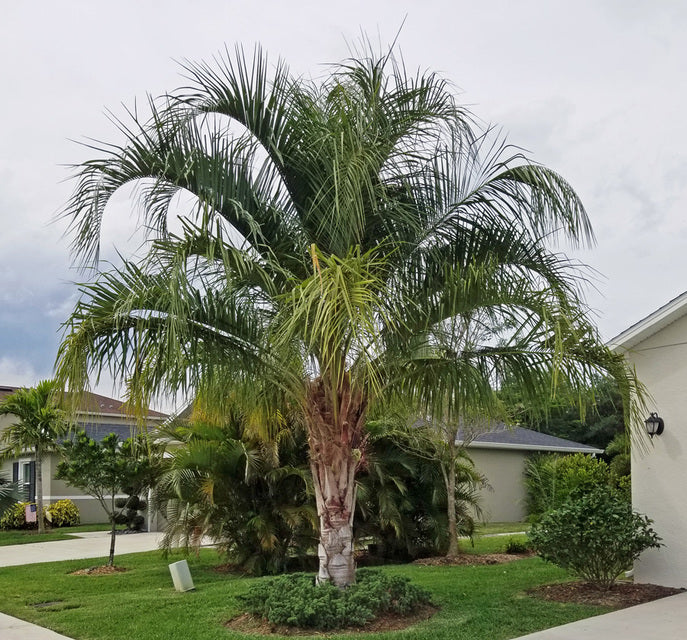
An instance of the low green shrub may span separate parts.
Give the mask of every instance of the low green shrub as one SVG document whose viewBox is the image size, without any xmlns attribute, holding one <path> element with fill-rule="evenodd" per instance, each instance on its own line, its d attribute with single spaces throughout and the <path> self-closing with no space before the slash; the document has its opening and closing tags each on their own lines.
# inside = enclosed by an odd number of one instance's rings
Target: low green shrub
<svg viewBox="0 0 687 640">
<path fill-rule="evenodd" d="M 578 453 L 571 455 L 548 454 L 533 456 L 526 461 L 525 477 L 527 508 L 530 522 L 535 522 L 546 512 L 558 508 L 571 497 L 590 492 L 602 487 L 615 487 L 618 479 L 610 472 L 607 462 L 583 453 Z"/>
<path fill-rule="evenodd" d="M 46 510 L 47 518 L 53 527 L 65 527 L 80 525 L 80 514 L 78 509 L 74 503 L 68 499 L 63 499 L 55 502 L 49 505 Z"/>
<path fill-rule="evenodd" d="M 504 552 L 508 554 L 523 554 L 528 553 L 531 549 L 530 545 L 526 542 L 519 540 L 515 538 L 510 538 L 505 545 Z"/>
<path fill-rule="evenodd" d="M 535 550 L 542 558 L 565 569 L 604 590 L 609 589 L 621 573 L 629 568 L 644 549 L 661 547 L 660 538 L 650 526 L 652 522 L 649 518 L 632 511 L 631 505 L 615 491 L 601 488 L 569 500 L 559 508 L 544 515 L 539 522 L 533 525 L 528 535 Z"/>
<path fill-rule="evenodd" d="M 4 530 L 21 529 L 32 529 L 37 528 L 37 523 L 27 523 L 25 516 L 25 507 L 32 503 L 18 502 L 8 508 L 7 508 L 0 519 L 0 529 Z"/>
<path fill-rule="evenodd" d="M 408 578 L 400 576 L 388 576 L 378 570 L 358 569 L 356 577 L 357 583 L 343 590 L 330 584 L 316 585 L 312 574 L 297 573 L 261 581 L 250 588 L 247 594 L 241 597 L 247 611 L 274 624 L 322 630 L 342 629 L 349 627 L 361 627 L 379 615 L 388 612 L 406 615 L 431 602 L 430 593 L 410 583 Z"/>
</svg>

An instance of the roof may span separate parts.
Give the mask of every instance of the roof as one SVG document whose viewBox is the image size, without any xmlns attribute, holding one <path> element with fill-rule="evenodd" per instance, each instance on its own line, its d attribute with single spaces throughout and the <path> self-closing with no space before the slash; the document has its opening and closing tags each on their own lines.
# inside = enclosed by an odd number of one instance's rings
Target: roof
<svg viewBox="0 0 687 640">
<path fill-rule="evenodd" d="M 687 292 L 684 292 L 610 340 L 608 344 L 609 348 L 615 351 L 628 350 L 650 337 L 687 314 Z"/>
<path fill-rule="evenodd" d="M 125 402 L 90 392 L 84 392 L 76 413 L 106 416 L 132 417 Z M 0 401 L 21 388 L 19 387 L 0 385 Z M 148 410 L 146 417 L 152 420 L 164 420 L 168 415 L 152 410 Z"/>
<path fill-rule="evenodd" d="M 475 449 L 479 448 L 490 449 L 536 451 L 571 453 L 601 454 L 605 450 L 520 427 L 510 427 L 504 424 L 500 424 L 488 432 L 479 433 L 471 439 L 466 446 Z M 464 436 L 461 429 L 458 433 L 457 442 L 462 444 Z"/>
</svg>

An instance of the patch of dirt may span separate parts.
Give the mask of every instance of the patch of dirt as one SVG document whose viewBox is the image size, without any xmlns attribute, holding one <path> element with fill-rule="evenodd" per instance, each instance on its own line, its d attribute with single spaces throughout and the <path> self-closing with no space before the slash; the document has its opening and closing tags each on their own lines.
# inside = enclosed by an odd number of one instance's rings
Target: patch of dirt
<svg viewBox="0 0 687 640">
<path fill-rule="evenodd" d="M 602 591 L 595 586 L 585 582 L 570 582 L 568 583 L 546 585 L 526 591 L 529 595 L 558 602 L 605 606 L 620 609 L 648 602 L 680 593 L 686 589 L 668 587 L 651 584 L 644 584 L 624 582 L 617 583 L 607 591 Z"/>
<path fill-rule="evenodd" d="M 341 634 L 367 632 L 382 632 L 403 630 L 417 623 L 429 619 L 440 609 L 430 605 L 426 605 L 413 615 L 405 616 L 391 613 L 378 617 L 363 627 L 324 631 L 279 625 L 274 625 L 260 618 L 255 617 L 250 614 L 243 614 L 225 623 L 225 627 L 232 630 L 248 634 L 282 636 L 325 636 L 329 634 Z"/>
<path fill-rule="evenodd" d="M 90 567 L 86 569 L 78 570 L 71 573 L 68 575 L 109 575 L 117 573 L 126 572 L 128 569 L 121 567 L 103 565 L 105 566 L 96 566 Z"/>
<path fill-rule="evenodd" d="M 238 565 L 230 563 L 215 565 L 212 570 L 217 573 L 222 574 L 234 574 L 245 575 L 248 573 Z"/>
<path fill-rule="evenodd" d="M 507 563 L 533 556 L 533 551 L 521 554 L 509 554 L 505 553 L 485 554 L 462 554 L 452 557 L 441 556 L 437 557 L 432 557 L 415 560 L 412 564 L 424 566 L 454 566 L 477 565 L 494 565 Z"/>
</svg>

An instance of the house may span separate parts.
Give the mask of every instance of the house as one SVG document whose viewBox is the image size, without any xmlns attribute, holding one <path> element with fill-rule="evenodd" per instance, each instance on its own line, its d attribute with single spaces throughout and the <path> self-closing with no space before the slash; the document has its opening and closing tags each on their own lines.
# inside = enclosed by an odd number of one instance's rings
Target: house
<svg viewBox="0 0 687 640">
<path fill-rule="evenodd" d="M 137 420 L 128 411 L 125 403 L 102 395 L 85 392 L 75 415 L 77 427 L 83 428 L 90 437 L 98 441 L 108 434 L 114 432 L 123 440 L 131 436 L 138 427 Z M 106 522 L 107 516 L 95 498 L 91 497 L 55 478 L 59 457 L 54 454 L 45 456 L 42 466 L 43 480 L 43 497 L 45 506 L 62 499 L 71 499 L 79 509 L 82 523 Z M 35 457 L 32 451 L 28 451 L 20 457 L 3 461 L 0 472 L 20 483 L 26 501 L 35 501 Z M 146 417 L 146 423 L 151 427 L 161 424 L 167 417 L 165 414 L 149 410 Z M 17 391 L 18 387 L 0 386 L 0 400 Z M 0 430 L 12 424 L 15 419 L 11 416 L 0 416 Z"/>
<path fill-rule="evenodd" d="M 663 419 L 664 432 L 652 438 L 647 447 L 633 446 L 632 467 L 632 493 L 633 509 L 654 519 L 654 528 L 663 539 L 664 548 L 645 551 L 634 565 L 635 578 L 638 582 L 677 587 L 687 587 L 687 480 L 687 291 L 624 331 L 609 342 L 610 348 L 624 355 L 650 394 L 648 410 Z"/>
<path fill-rule="evenodd" d="M 459 432 L 456 444 L 465 444 L 469 455 L 479 472 L 486 476 L 489 487 L 481 491 L 480 499 L 485 521 L 506 522 L 522 521 L 526 516 L 526 492 L 524 478 L 525 464 L 527 457 L 534 453 L 557 453 L 561 454 L 584 453 L 592 455 L 601 454 L 604 450 L 520 427 L 508 427 L 501 423 L 493 429 L 464 440 L 463 434 Z"/>
</svg>

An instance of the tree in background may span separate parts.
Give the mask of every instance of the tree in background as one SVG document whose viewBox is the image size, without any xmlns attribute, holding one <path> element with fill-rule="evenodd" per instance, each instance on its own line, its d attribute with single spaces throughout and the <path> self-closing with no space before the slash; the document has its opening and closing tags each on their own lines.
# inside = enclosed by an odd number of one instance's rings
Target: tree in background
<svg viewBox="0 0 687 640">
<path fill-rule="evenodd" d="M 110 433 L 99 442 L 88 437 L 84 432 L 80 432 L 72 439 L 65 442 L 63 446 L 64 461 L 58 465 L 56 477 L 94 497 L 105 511 L 111 524 L 111 530 L 108 566 L 114 566 L 116 527 L 128 504 L 116 507 L 117 494 L 126 493 L 134 495 L 151 485 L 154 479 L 157 464 L 144 437 L 130 438 L 120 442 L 116 434 Z"/>
<path fill-rule="evenodd" d="M 185 70 L 193 86 L 151 106 L 151 119 L 120 124 L 124 145 L 93 145 L 102 156 L 78 167 L 76 190 L 64 214 L 71 219 L 75 254 L 90 264 L 97 261 L 102 217 L 110 198 L 121 186 L 138 184 L 142 219 L 151 236 L 148 258 L 113 268 L 82 288 L 83 297 L 68 321 L 58 360 L 59 377 L 78 389 L 105 370 L 128 383 L 130 398 L 142 406 L 153 393 L 192 391 L 218 406 L 232 391 L 262 409 L 265 419 L 255 423 L 277 429 L 279 408 L 292 406 L 307 427 L 311 470 L 320 526 L 320 580 L 343 586 L 354 582 L 353 527 L 356 476 L 365 453 L 367 412 L 375 402 L 401 397 L 420 413 L 452 420 L 468 413 L 491 415 L 497 403 L 493 389 L 506 374 L 521 382 L 527 396 L 550 394 L 551 369 L 576 389 L 600 371 L 611 371 L 628 396 L 636 383 L 620 357 L 607 350 L 586 318 L 580 287 L 583 276 L 572 261 L 551 249 L 557 238 L 577 243 L 592 241 L 592 231 L 585 210 L 569 184 L 553 171 L 532 162 L 489 131 L 478 130 L 472 117 L 456 103 L 450 86 L 434 73 L 409 73 L 391 52 L 344 61 L 320 82 L 292 76 L 282 62 L 272 69 L 259 49 L 251 62 L 239 51 L 210 64 L 188 64 Z M 458 349 L 455 319 L 475 314 L 502 330 L 486 343 Z M 181 214 L 181 231 L 172 235 L 166 226 L 171 205 L 182 192 L 194 199 L 191 208 Z"/>
<path fill-rule="evenodd" d="M 5 445 L 1 452 L 3 457 L 16 457 L 31 449 L 35 456 L 36 482 L 36 501 L 38 532 L 45 533 L 45 524 L 43 518 L 43 488 L 42 465 L 45 454 L 55 451 L 58 447 L 58 440 L 68 432 L 69 425 L 62 410 L 58 406 L 57 402 L 59 390 L 54 380 L 43 380 L 34 388 L 22 388 L 8 396 L 0 403 L 0 415 L 11 415 L 16 420 L 0 433 L 0 439 Z"/>
</svg>

